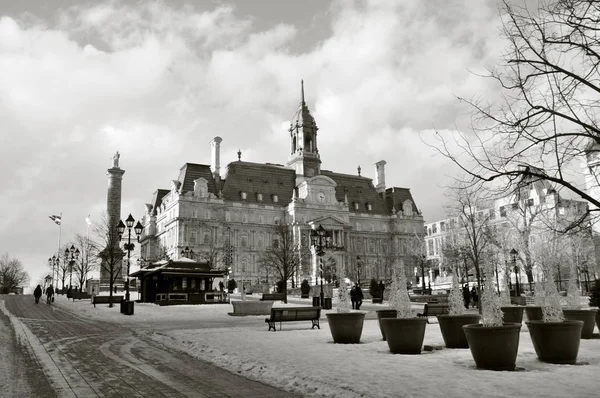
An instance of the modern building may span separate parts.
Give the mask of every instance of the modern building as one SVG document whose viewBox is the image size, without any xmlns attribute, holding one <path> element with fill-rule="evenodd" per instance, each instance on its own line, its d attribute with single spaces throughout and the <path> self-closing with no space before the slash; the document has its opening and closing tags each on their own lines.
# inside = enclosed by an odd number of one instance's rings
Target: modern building
<svg viewBox="0 0 600 398">
<path fill-rule="evenodd" d="M 481 201 L 473 211 L 479 221 L 488 223 L 497 235 L 497 241 L 503 248 L 500 260 L 506 264 L 513 260 L 520 261 L 521 266 L 509 268 L 508 282 L 513 285 L 517 280 L 525 285 L 530 277 L 535 281 L 539 280 L 541 271 L 533 258 L 533 247 L 543 239 L 543 235 L 554 226 L 558 230 L 566 228 L 568 224 L 585 216 L 588 206 L 586 201 L 567 199 L 561 196 L 550 182 L 525 176 L 519 183 L 516 190 L 511 194 L 492 200 Z M 453 234 L 462 234 L 463 224 L 458 216 L 425 224 L 427 259 L 436 265 L 436 269 L 431 270 L 432 286 L 448 289 L 452 280 L 449 276 L 451 272 L 451 265 L 444 256 L 443 247 Z M 519 236 L 526 229 L 530 231 L 526 247 Z M 532 261 L 533 265 L 529 276 L 524 265 L 526 261 Z M 499 278 L 503 277 L 505 267 L 499 267 Z M 516 259 L 511 259 L 509 254 L 514 249 L 516 254 Z"/>
<path fill-rule="evenodd" d="M 144 229 L 141 240 L 141 257 L 149 263 L 164 259 L 178 260 L 184 247 L 193 251 L 197 257 L 208 260 L 213 269 L 230 269 L 229 277 L 249 287 L 266 284 L 273 285 L 276 281 L 260 264 L 260 256 L 268 247 L 278 245 L 277 225 L 283 223 L 291 226 L 296 240 L 307 253 L 307 261 L 292 281 L 295 287 L 305 278 L 315 285 L 320 277 L 316 252 L 310 245 L 310 231 L 321 225 L 331 233 L 331 245 L 322 258 L 325 269 L 334 270 L 337 263 L 345 265 L 346 275 L 353 281 L 360 279 L 363 285 L 371 279 L 384 280 L 390 278 L 392 261 L 410 262 L 405 241 L 423 235 L 423 218 L 408 188 L 385 187 L 385 160 L 375 163 L 375 179 L 361 175 L 360 166 L 356 176 L 323 169 L 318 143 L 318 127 L 306 104 L 302 85 L 301 101 L 288 129 L 289 139 L 288 159 L 286 164 L 245 162 L 238 150 L 238 160 L 230 162 L 222 171 L 220 149 L 223 139 L 216 136 L 211 143 L 211 164 L 184 163 L 168 189 L 157 189 L 146 207 L 143 222 Z"/>
</svg>

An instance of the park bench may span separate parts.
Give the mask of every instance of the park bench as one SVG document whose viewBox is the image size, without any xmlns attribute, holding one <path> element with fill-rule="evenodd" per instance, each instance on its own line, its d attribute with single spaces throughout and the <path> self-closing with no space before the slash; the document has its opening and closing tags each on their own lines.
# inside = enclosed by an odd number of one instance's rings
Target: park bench
<svg viewBox="0 0 600 398">
<path fill-rule="evenodd" d="M 91 297 L 91 296 L 88 292 L 82 291 L 83 292 L 76 291 L 72 291 L 71 293 L 71 297 L 73 300 L 74 301 L 76 299 L 80 300 L 81 299 L 90 299 Z"/>
<path fill-rule="evenodd" d="M 285 294 L 283 293 L 263 293 L 262 298 L 259 300 L 264 301 L 272 300 L 275 301 L 284 301 L 285 299 Z"/>
<path fill-rule="evenodd" d="M 429 323 L 428 317 L 430 316 L 443 315 L 448 314 L 448 303 L 426 303 L 424 307 L 423 313 L 418 313 L 417 316 L 420 317 L 427 317 L 427 323 Z"/>
<path fill-rule="evenodd" d="M 92 299 L 92 304 L 93 302 L 95 308 L 96 304 L 109 304 L 110 302 L 110 296 L 106 295 L 98 296 L 99 295 L 94 295 Z M 112 302 L 113 304 L 117 304 L 121 302 L 123 300 L 123 296 L 119 295 L 113 295 L 112 298 Z"/>
<path fill-rule="evenodd" d="M 264 320 L 269 324 L 269 332 L 272 328 L 276 332 L 276 322 L 280 322 L 280 331 L 282 326 L 282 322 L 305 321 L 309 320 L 312 321 L 312 330 L 315 326 L 320 329 L 319 322 L 321 307 L 288 307 L 284 308 L 271 308 L 270 317 Z"/>
</svg>

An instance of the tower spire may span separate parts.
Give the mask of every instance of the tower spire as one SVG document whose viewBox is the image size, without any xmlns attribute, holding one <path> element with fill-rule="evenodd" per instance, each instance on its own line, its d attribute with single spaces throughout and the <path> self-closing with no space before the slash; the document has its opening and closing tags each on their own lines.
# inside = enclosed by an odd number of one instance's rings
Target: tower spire
<svg viewBox="0 0 600 398">
<path fill-rule="evenodd" d="M 305 105 L 304 87 L 303 79 L 301 81 L 301 104 L 304 105 Z"/>
</svg>

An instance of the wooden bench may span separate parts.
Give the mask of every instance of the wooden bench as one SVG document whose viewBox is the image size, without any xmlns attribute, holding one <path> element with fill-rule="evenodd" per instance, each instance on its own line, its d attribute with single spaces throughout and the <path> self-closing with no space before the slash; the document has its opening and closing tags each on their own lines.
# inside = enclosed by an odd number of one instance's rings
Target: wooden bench
<svg viewBox="0 0 600 398">
<path fill-rule="evenodd" d="M 259 300 L 263 301 L 267 301 L 269 300 L 276 301 L 284 301 L 285 299 L 285 294 L 283 293 L 263 293 L 262 298 Z"/>
<path fill-rule="evenodd" d="M 110 296 L 106 295 L 98 296 L 99 295 L 94 295 L 92 299 L 92 303 L 94 304 L 94 308 L 97 304 L 110 304 Z M 113 304 L 117 304 L 121 302 L 123 300 L 123 296 L 119 295 L 113 295 L 112 298 L 112 302 Z"/>
<path fill-rule="evenodd" d="M 428 317 L 430 316 L 443 315 L 448 314 L 448 303 L 428 303 L 425 304 L 423 313 L 418 313 L 417 316 L 420 317 L 427 317 L 427 323 L 429 323 Z"/>
<path fill-rule="evenodd" d="M 319 320 L 321 311 L 321 307 L 288 307 L 284 308 L 271 308 L 270 317 L 264 320 L 269 324 L 269 332 L 272 328 L 276 332 L 276 322 L 280 322 L 280 331 L 282 322 L 304 321 L 308 320 L 312 321 L 312 330 L 315 326 L 320 329 Z"/>
</svg>

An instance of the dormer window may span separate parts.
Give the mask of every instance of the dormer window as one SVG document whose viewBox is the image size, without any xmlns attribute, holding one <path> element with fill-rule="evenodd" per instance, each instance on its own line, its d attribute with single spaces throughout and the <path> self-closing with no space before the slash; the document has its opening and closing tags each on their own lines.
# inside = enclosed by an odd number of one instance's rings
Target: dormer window
<svg viewBox="0 0 600 398">
<path fill-rule="evenodd" d="M 257 199 L 258 201 L 262 201 L 263 200 L 263 196 L 262 193 L 257 193 Z"/>
<path fill-rule="evenodd" d="M 356 210 L 360 209 L 359 208 L 359 203 L 357 202 L 353 202 L 354 208 Z"/>
<path fill-rule="evenodd" d="M 372 206 L 371 203 L 367 203 L 366 206 L 367 210 L 370 211 L 372 210 Z"/>
<path fill-rule="evenodd" d="M 278 203 L 278 195 L 273 195 L 273 201 L 274 203 Z"/>
<path fill-rule="evenodd" d="M 240 195 L 242 200 L 246 200 L 247 196 L 246 192 L 240 192 Z"/>
</svg>

